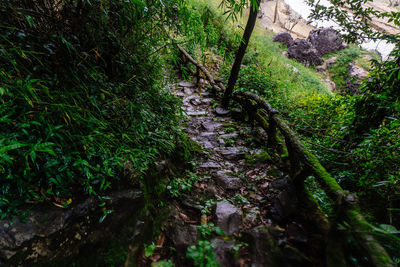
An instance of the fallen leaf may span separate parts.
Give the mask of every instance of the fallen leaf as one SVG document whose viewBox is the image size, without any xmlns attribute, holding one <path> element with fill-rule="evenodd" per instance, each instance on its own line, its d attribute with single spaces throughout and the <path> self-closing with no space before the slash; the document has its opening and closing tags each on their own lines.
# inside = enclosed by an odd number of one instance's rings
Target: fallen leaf
<svg viewBox="0 0 400 267">
<path fill-rule="evenodd" d="M 207 188 L 207 184 L 202 183 L 202 184 L 199 185 L 198 188 L 203 189 Z"/>
<path fill-rule="evenodd" d="M 203 225 L 207 224 L 207 215 L 203 214 L 201 217 L 201 225 Z"/>
<path fill-rule="evenodd" d="M 165 241 L 165 237 L 164 233 L 161 233 L 161 234 L 158 240 L 157 241 L 156 245 L 159 247 L 162 247 Z"/>
<path fill-rule="evenodd" d="M 182 219 L 187 222 L 190 221 L 190 218 L 185 214 L 181 212 L 179 214 Z"/>
</svg>

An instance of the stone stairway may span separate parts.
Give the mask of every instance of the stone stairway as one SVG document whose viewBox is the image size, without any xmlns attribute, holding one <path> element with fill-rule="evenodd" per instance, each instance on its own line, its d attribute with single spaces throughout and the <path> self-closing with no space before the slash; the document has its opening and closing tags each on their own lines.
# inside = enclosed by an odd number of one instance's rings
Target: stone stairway
<svg viewBox="0 0 400 267">
<path fill-rule="evenodd" d="M 182 98 L 182 107 L 184 114 L 182 125 L 188 136 L 201 147 L 201 152 L 197 155 L 194 169 L 192 171 L 198 179 L 191 191 L 174 200 L 174 211 L 165 226 L 165 234 L 168 246 L 173 247 L 173 252 L 164 252 L 162 256 L 173 261 L 176 266 L 191 266 L 192 262 L 186 258 L 187 247 L 194 245 L 199 240 L 207 240 L 216 254 L 216 261 L 222 266 L 322 266 L 322 237 L 313 233 L 312 226 L 307 225 L 296 197 L 293 192 L 289 177 L 281 166 L 272 160 L 266 149 L 265 142 L 267 137 L 264 131 L 252 126 L 239 119 L 244 117 L 240 110 L 228 111 L 216 106 L 218 103 L 205 88 L 197 88 L 193 83 L 182 81 L 174 86 L 172 93 Z M 199 229 L 200 225 L 208 225 L 209 230 L 218 225 L 223 231 L 224 235 L 216 233 L 205 236 Z"/>
</svg>

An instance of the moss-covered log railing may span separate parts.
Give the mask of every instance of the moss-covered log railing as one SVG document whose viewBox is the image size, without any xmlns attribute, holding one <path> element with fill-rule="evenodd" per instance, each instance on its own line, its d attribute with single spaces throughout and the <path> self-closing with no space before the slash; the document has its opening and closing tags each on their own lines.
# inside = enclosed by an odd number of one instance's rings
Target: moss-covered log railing
<svg viewBox="0 0 400 267">
<path fill-rule="evenodd" d="M 336 205 L 336 218 L 347 222 L 358 243 L 364 250 L 373 266 L 381 267 L 382 266 L 389 267 L 396 266 L 387 252 L 384 248 L 374 237 L 371 233 L 371 227 L 360 211 L 356 197 L 352 194 L 344 190 L 330 174 L 325 169 L 318 160 L 300 140 L 297 135 L 279 115 L 278 111 L 273 108 L 269 103 L 254 93 L 237 91 L 233 96 L 233 100 L 241 105 L 246 112 L 266 131 L 268 137 L 267 144 L 267 148 L 271 149 L 281 154 L 288 154 L 289 162 L 289 170 L 291 178 L 299 191 L 313 208 L 315 213 L 318 213 L 317 219 L 320 223 L 319 230 L 327 234 L 332 225 L 326 218 L 322 218 L 319 205 L 314 201 L 311 200 L 312 194 L 305 188 L 304 179 L 313 175 L 327 195 Z M 178 48 L 184 57 L 196 67 L 197 71 L 192 73 L 197 76 L 197 82 L 200 78 L 199 72 L 203 72 L 211 87 L 215 92 L 222 92 L 225 88 L 222 82 L 213 78 L 206 68 L 192 58 L 179 44 Z M 330 262 L 327 258 L 327 266 L 335 266 Z M 283 135 L 284 141 L 279 137 Z M 340 259 L 333 259 L 337 261 Z"/>
</svg>

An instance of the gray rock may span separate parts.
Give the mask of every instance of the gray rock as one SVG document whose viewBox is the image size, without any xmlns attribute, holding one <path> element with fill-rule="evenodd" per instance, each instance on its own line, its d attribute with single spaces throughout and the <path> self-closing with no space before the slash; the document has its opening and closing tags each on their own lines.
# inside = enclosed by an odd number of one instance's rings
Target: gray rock
<svg viewBox="0 0 400 267">
<path fill-rule="evenodd" d="M 297 204 L 298 202 L 296 194 L 292 189 L 288 189 L 286 190 L 281 192 L 274 201 L 273 208 L 272 206 L 271 212 L 273 216 L 273 218 L 279 222 L 281 222 L 298 212 Z"/>
<path fill-rule="evenodd" d="M 77 254 L 81 248 L 86 245 L 90 246 L 98 242 L 112 238 L 112 234 L 116 232 L 116 228 L 120 230 L 133 215 L 142 208 L 143 194 L 137 190 L 126 190 L 117 192 L 109 193 L 107 201 L 107 208 L 114 209 L 114 212 L 106 217 L 102 224 L 98 223 L 99 219 L 103 214 L 103 208 L 99 207 L 99 200 L 95 197 L 90 197 L 83 201 L 72 205 L 67 209 L 63 209 L 52 205 L 45 207 L 41 206 L 40 209 L 34 209 L 26 216 L 26 220 L 22 221 L 16 218 L 11 223 L 7 220 L 0 221 L 0 266 L 4 261 L 13 266 L 32 266 L 36 263 L 45 262 L 55 259 L 61 260 Z M 134 209 L 126 209 L 127 206 Z"/>
<path fill-rule="evenodd" d="M 336 85 L 333 81 L 328 78 L 327 78 L 324 80 L 326 84 L 328 84 L 329 87 L 331 91 L 335 91 L 336 87 Z"/>
<path fill-rule="evenodd" d="M 346 79 L 346 87 L 350 92 L 352 94 L 358 94 L 361 92 L 359 88 L 360 84 L 361 86 L 361 81 L 367 77 L 368 72 L 360 67 L 356 66 L 355 62 L 354 61 L 349 64 L 348 71 L 348 73 L 350 77 Z"/>
<path fill-rule="evenodd" d="M 216 133 L 214 132 L 201 132 L 200 136 L 203 137 L 215 137 L 216 135 Z"/>
<path fill-rule="evenodd" d="M 197 130 L 197 128 L 193 126 L 189 126 L 186 128 L 186 132 L 190 134 L 197 135 L 199 134 L 199 130 Z"/>
<path fill-rule="evenodd" d="M 187 115 L 192 116 L 203 116 L 207 114 L 207 111 L 190 111 L 192 112 L 187 112 Z"/>
<path fill-rule="evenodd" d="M 289 47 L 288 54 L 288 58 L 293 58 L 305 65 L 307 66 L 312 65 L 319 65 L 323 63 L 321 56 L 316 48 L 309 42 L 303 39 L 296 39 L 293 44 Z"/>
<path fill-rule="evenodd" d="M 220 154 L 225 158 L 230 160 L 243 158 L 245 154 L 246 153 L 242 150 L 236 147 L 229 147 L 220 151 Z"/>
<path fill-rule="evenodd" d="M 234 138 L 238 137 L 238 133 L 234 132 L 233 133 L 225 134 L 220 135 L 220 137 L 224 139 L 229 138 Z"/>
<path fill-rule="evenodd" d="M 201 104 L 202 102 L 200 99 L 196 98 L 192 98 L 191 100 L 190 98 L 190 103 L 193 105 L 197 106 Z"/>
<path fill-rule="evenodd" d="M 241 179 L 236 177 L 229 176 L 226 172 L 227 171 L 217 171 L 217 172 L 213 174 L 213 175 L 216 180 L 217 184 L 224 188 L 224 189 L 235 190 L 239 189 L 243 185 Z"/>
<path fill-rule="evenodd" d="M 232 241 L 226 241 L 220 238 L 216 238 L 211 241 L 215 246 L 214 252 L 216 253 L 216 261 L 223 267 L 228 267 L 235 266 L 234 255 L 234 247 L 235 243 Z"/>
<path fill-rule="evenodd" d="M 209 105 L 213 99 L 211 98 L 204 98 L 201 100 L 203 104 Z M 203 94 L 202 94 L 203 96 L 205 95 Z"/>
<path fill-rule="evenodd" d="M 217 220 L 217 226 L 219 226 L 227 235 L 231 235 L 237 232 L 239 229 L 242 219 L 242 212 L 236 207 L 230 203 L 226 201 L 219 201 L 221 202 L 217 202 L 216 207 L 215 215 Z"/>
<path fill-rule="evenodd" d="M 287 47 L 288 48 L 292 45 L 294 41 L 293 40 L 292 36 L 287 32 L 280 32 L 273 36 L 272 40 L 275 42 L 277 42 L 281 43 Z"/>
<path fill-rule="evenodd" d="M 192 95 L 193 93 L 193 92 L 190 88 L 186 87 L 184 87 L 184 93 L 187 95 Z"/>
<path fill-rule="evenodd" d="M 202 127 L 209 132 L 215 131 L 218 128 L 222 126 L 221 124 L 216 122 L 210 121 L 205 121 L 202 123 Z"/>
<path fill-rule="evenodd" d="M 328 69 L 332 67 L 337 61 L 337 57 L 333 56 L 335 57 L 332 57 L 326 60 L 325 62 Z"/>
<path fill-rule="evenodd" d="M 275 243 L 267 228 L 264 226 L 258 226 L 248 231 L 249 238 L 248 242 L 250 246 L 250 256 L 252 260 L 252 267 L 275 266 L 280 266 L 273 262 L 274 249 L 275 251 L 274 243 Z"/>
<path fill-rule="evenodd" d="M 194 87 L 195 85 L 193 83 L 185 81 L 180 81 L 178 84 L 178 86 L 183 87 Z"/>
<path fill-rule="evenodd" d="M 215 113 L 220 116 L 224 116 L 229 114 L 230 112 L 230 111 L 225 109 L 221 107 L 216 107 L 215 109 Z"/>
<path fill-rule="evenodd" d="M 170 237 L 174 245 L 178 247 L 178 246 L 183 247 L 187 247 L 196 243 L 197 237 L 197 227 L 194 225 L 178 225 L 173 229 L 172 233 L 171 237 Z"/>
<path fill-rule="evenodd" d="M 309 34 L 309 36 L 307 39 L 318 51 L 320 55 L 324 55 L 344 48 L 345 46 L 343 44 L 343 40 L 340 34 L 332 28 L 319 28 L 321 29 L 316 29 L 312 30 Z"/>
<path fill-rule="evenodd" d="M 315 68 L 316 71 L 321 72 L 325 72 L 327 70 L 327 66 L 324 62 L 324 64 L 320 65 Z"/>
<path fill-rule="evenodd" d="M 213 149 L 214 147 L 210 141 L 204 141 L 202 142 L 201 142 L 203 146 L 204 149 Z"/>
<path fill-rule="evenodd" d="M 200 168 L 213 169 L 220 168 L 221 166 L 217 163 L 212 161 L 208 161 L 208 162 L 203 163 L 199 166 Z"/>
</svg>

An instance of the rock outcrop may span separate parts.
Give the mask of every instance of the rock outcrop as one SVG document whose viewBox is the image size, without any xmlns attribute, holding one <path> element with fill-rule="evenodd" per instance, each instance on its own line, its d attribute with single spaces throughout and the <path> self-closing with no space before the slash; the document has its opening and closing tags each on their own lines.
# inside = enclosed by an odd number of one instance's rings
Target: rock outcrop
<svg viewBox="0 0 400 267">
<path fill-rule="evenodd" d="M 293 44 L 289 47 L 288 52 L 288 57 L 296 59 L 298 62 L 302 63 L 307 66 L 314 65 L 319 65 L 323 63 L 323 61 L 320 54 L 316 48 L 308 41 L 303 39 L 296 39 Z"/>
<path fill-rule="evenodd" d="M 90 197 L 84 201 L 76 204 L 67 209 L 51 206 L 31 211 L 29 215 L 26 216 L 25 220 L 15 219 L 11 222 L 4 220 L 0 221 L 0 265 L 23 266 L 32 266 L 38 263 L 42 264 L 46 264 L 56 260 L 66 263 L 72 258 L 80 253 L 84 253 L 83 248 L 89 249 L 95 247 L 100 247 L 108 242 L 113 238 L 115 234 L 121 232 L 128 222 L 136 224 L 130 221 L 144 205 L 142 192 L 137 190 L 126 190 L 113 193 L 107 196 L 106 205 L 109 210 L 114 209 L 113 213 L 105 216 L 104 208 L 99 207 L 100 202 L 97 197 Z M 141 232 L 137 229 L 134 229 L 135 232 Z"/>
<path fill-rule="evenodd" d="M 317 70 L 320 71 L 325 71 L 327 66 L 321 64 L 323 63 L 322 56 L 329 53 L 345 48 L 346 46 L 343 42 L 341 35 L 332 28 L 318 28 L 320 29 L 315 29 L 310 32 L 307 40 L 303 39 L 298 39 L 294 40 L 288 32 L 281 32 L 277 34 L 273 37 L 273 42 L 279 42 L 283 44 L 288 47 L 288 51 L 286 55 L 290 58 L 293 58 L 307 66 L 314 65 L 321 65 Z"/>
<path fill-rule="evenodd" d="M 307 40 L 308 41 L 315 47 L 321 56 L 326 54 L 340 50 L 346 47 L 343 43 L 343 40 L 340 34 L 332 28 L 318 28 L 320 29 L 315 29 L 310 32 L 308 37 Z"/>
<path fill-rule="evenodd" d="M 288 49 L 294 42 L 294 41 L 291 35 L 287 32 L 280 32 L 274 36 L 272 40 L 275 42 L 277 42 L 281 43 L 287 47 Z"/>
</svg>

